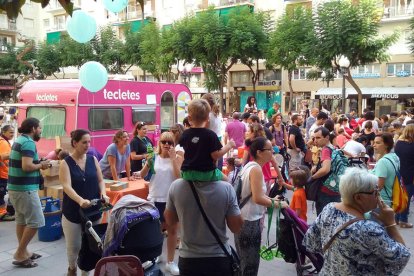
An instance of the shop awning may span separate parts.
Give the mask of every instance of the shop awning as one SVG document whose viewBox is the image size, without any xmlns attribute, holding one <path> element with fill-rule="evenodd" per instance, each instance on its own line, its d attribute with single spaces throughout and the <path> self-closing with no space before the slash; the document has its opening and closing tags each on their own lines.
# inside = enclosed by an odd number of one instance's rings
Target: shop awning
<svg viewBox="0 0 414 276">
<path fill-rule="evenodd" d="M 370 88 L 362 87 L 361 90 L 364 98 L 392 99 L 414 98 L 414 87 L 368 87 Z M 321 88 L 315 94 L 316 99 L 342 99 L 342 88 Z M 355 89 L 351 87 L 346 87 L 346 98 L 357 98 L 357 93 Z"/>
</svg>

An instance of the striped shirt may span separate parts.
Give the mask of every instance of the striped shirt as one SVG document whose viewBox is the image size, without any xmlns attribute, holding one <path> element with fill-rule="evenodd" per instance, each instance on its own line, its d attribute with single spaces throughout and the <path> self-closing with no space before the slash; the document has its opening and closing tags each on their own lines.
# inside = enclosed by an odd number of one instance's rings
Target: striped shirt
<svg viewBox="0 0 414 276">
<path fill-rule="evenodd" d="M 33 163 L 39 163 L 39 158 L 37 152 L 35 143 L 31 137 L 23 134 L 24 135 L 19 136 L 13 144 L 9 160 L 8 185 L 8 190 L 19 191 L 29 191 L 38 190 L 41 178 L 39 170 L 28 172 L 23 171 L 22 166 L 22 157 L 28 157 L 33 158 Z"/>
</svg>

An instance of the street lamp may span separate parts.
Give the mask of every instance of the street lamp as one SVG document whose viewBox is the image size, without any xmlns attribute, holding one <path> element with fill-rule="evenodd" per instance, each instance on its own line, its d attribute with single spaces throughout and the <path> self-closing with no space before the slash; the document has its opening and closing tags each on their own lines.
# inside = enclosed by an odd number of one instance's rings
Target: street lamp
<svg viewBox="0 0 414 276">
<path fill-rule="evenodd" d="M 339 60 L 339 66 L 340 66 L 343 78 L 342 87 L 342 112 L 345 113 L 345 108 L 346 98 L 345 100 L 346 94 L 345 79 L 347 72 L 348 69 L 350 65 L 350 61 L 349 60 L 346 56 L 342 55 Z"/>
<path fill-rule="evenodd" d="M 326 77 L 326 72 L 324 71 L 322 71 L 321 76 L 321 77 L 323 81 Z"/>
<path fill-rule="evenodd" d="M 180 64 L 178 68 L 179 71 L 181 76 L 182 76 L 184 80 L 184 84 L 188 85 L 187 80 L 188 77 L 188 82 L 190 82 L 191 73 L 192 67 L 193 69 L 193 64 L 191 63 L 187 63 L 184 65 L 185 64 Z"/>
</svg>

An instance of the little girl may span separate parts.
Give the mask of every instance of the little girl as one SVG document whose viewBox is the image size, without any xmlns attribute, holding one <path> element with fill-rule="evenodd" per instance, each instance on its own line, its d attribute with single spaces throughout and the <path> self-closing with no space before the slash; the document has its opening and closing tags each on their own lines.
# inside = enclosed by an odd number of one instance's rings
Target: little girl
<svg viewBox="0 0 414 276">
<path fill-rule="evenodd" d="M 294 210 L 298 216 L 300 218 L 307 222 L 307 204 L 306 195 L 304 187 L 306 182 L 309 177 L 310 173 L 309 169 L 305 166 L 300 166 L 299 168 L 293 171 L 289 174 L 292 182 L 293 186 L 288 184 L 284 184 L 285 187 L 294 191 L 292 199 L 290 204 L 290 208 Z"/>
</svg>

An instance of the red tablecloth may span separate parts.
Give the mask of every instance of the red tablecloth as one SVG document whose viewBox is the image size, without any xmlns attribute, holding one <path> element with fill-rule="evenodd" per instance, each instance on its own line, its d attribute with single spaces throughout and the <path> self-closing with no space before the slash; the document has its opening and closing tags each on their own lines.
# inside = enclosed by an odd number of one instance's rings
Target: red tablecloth
<svg viewBox="0 0 414 276">
<path fill-rule="evenodd" d="M 130 194 L 144 199 L 148 199 L 147 198 L 149 192 L 148 185 L 144 184 L 148 181 L 143 180 L 145 179 L 140 179 L 132 181 L 127 181 L 127 178 L 124 178 L 120 180 L 123 182 L 128 182 L 129 184 L 128 188 L 122 190 L 116 191 L 111 191 L 110 188 L 106 188 L 106 193 L 107 195 L 110 199 L 110 204 L 115 205 L 118 200 L 125 195 Z"/>
</svg>

